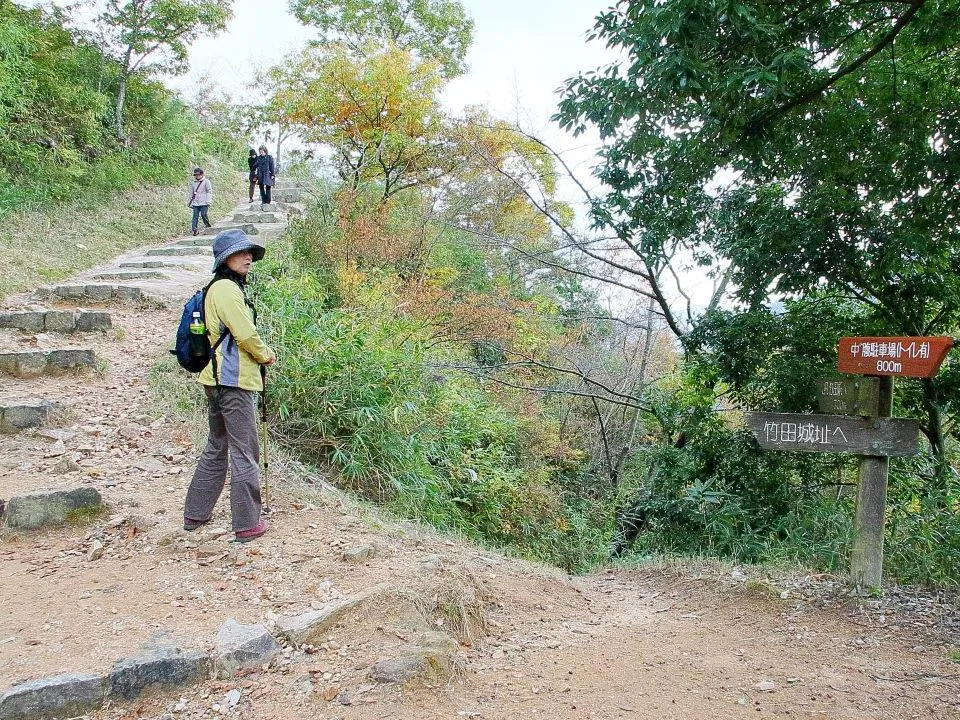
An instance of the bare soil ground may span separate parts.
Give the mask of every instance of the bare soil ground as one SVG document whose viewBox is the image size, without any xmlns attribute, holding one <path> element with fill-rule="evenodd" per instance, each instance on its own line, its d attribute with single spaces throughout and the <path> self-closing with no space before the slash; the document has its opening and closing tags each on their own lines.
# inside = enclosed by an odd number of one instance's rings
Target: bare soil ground
<svg viewBox="0 0 960 720">
<path fill-rule="evenodd" d="M 146 718 L 487 718 L 647 718 L 654 719 L 785 718 L 838 719 L 960 718 L 960 666 L 951 657 L 958 644 L 956 605 L 937 593 L 908 594 L 893 589 L 885 600 L 850 599 L 830 578 L 793 576 L 775 584 L 763 581 L 760 571 L 709 564 L 604 570 L 582 578 L 487 551 L 386 516 L 344 497 L 289 462 L 272 471 L 275 498 L 270 531 L 261 541 L 239 548 L 218 531 L 187 535 L 180 528 L 183 498 L 198 450 L 195 426 L 181 418 L 158 415 L 149 377 L 179 316 L 179 307 L 116 307 L 113 332 L 68 341 L 94 347 L 105 362 L 103 370 L 59 379 L 3 380 L 3 395 L 59 399 L 69 410 L 45 429 L 0 437 L 0 498 L 40 488 L 90 484 L 104 493 L 108 514 L 53 531 L 0 534 L 0 691 L 25 680 L 71 671 L 101 671 L 156 638 L 174 639 L 184 648 L 208 647 L 225 619 L 265 623 L 376 587 L 382 592 L 348 616 L 317 647 L 289 648 L 269 666 L 227 681 L 213 681 L 106 707 L 94 716 L 99 720 Z M 367 676 L 373 663 L 404 651 L 413 630 L 424 624 L 450 633 L 459 643 L 456 672 L 448 678 L 405 686 L 375 683 Z M 368 547 L 374 555 L 358 563 L 343 560 L 344 549 Z M 225 497 L 212 525 L 230 528 Z M 89 551 L 97 539 L 105 545 L 102 558 L 90 560 Z M 224 695 L 241 689 L 241 700 L 232 707 Z"/>
</svg>

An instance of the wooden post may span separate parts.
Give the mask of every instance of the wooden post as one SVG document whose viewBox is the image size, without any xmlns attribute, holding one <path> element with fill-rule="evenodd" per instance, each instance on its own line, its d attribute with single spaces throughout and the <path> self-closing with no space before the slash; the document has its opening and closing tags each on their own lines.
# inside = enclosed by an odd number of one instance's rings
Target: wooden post
<svg viewBox="0 0 960 720">
<path fill-rule="evenodd" d="M 889 457 L 861 456 L 859 460 L 859 473 L 853 543 L 851 554 L 851 581 L 859 589 L 881 588 L 882 583 L 883 552 L 886 496 L 887 490 Z M 878 417 L 890 417 L 892 413 L 893 376 L 881 376 L 880 381 Z"/>
</svg>

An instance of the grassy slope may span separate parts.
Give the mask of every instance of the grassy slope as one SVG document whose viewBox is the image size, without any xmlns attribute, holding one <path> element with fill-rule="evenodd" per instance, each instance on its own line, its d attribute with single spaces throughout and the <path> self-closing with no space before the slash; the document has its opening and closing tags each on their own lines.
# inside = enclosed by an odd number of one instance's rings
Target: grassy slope
<svg viewBox="0 0 960 720">
<path fill-rule="evenodd" d="M 35 288 L 42 284 L 64 278 L 80 270 L 94 266 L 131 248 L 166 240 L 188 232 L 191 215 L 185 204 L 185 194 L 190 177 L 185 175 L 183 184 L 173 187 L 147 186 L 117 193 L 107 198 L 84 197 L 38 211 L 11 214 L 0 226 L 0 297 Z M 232 209 L 246 193 L 246 175 L 211 160 L 205 169 L 214 186 L 214 202 L 210 215 L 213 221 Z"/>
</svg>

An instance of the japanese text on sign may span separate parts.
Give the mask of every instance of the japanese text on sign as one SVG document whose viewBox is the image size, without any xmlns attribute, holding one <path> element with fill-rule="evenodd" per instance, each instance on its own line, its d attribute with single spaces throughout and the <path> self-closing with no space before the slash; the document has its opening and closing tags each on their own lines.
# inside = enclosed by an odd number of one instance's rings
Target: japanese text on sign
<svg viewBox="0 0 960 720">
<path fill-rule="evenodd" d="M 865 358 L 891 358 L 898 359 L 902 357 L 913 359 L 926 359 L 930 357 L 930 343 L 926 341 L 911 341 L 908 345 L 901 341 L 865 341 L 852 344 L 850 348 L 850 354 L 855 357 L 859 356 Z"/>
<path fill-rule="evenodd" d="M 831 397 L 840 397 L 845 394 L 846 384 L 844 380 L 838 380 L 836 381 L 824 381 L 821 386 L 821 395 Z"/>
<path fill-rule="evenodd" d="M 952 337 L 906 337 L 840 337 L 838 348 L 838 371 L 846 373 L 872 375 L 893 375 L 905 377 L 933 377 L 939 368 L 953 344 Z"/>
<path fill-rule="evenodd" d="M 820 444 L 847 443 L 847 439 L 841 427 L 825 423 L 818 423 L 808 422 L 804 423 L 788 422 L 765 422 L 764 427 L 765 440 L 772 443 L 785 442 L 790 442 Z"/>
</svg>

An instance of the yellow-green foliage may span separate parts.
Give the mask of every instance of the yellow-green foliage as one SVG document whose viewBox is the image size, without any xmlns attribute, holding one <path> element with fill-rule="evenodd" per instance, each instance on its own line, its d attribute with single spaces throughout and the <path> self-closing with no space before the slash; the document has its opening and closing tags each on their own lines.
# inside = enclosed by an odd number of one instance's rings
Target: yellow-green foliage
<svg viewBox="0 0 960 720">
<path fill-rule="evenodd" d="M 563 451 L 552 416 L 514 391 L 495 394 L 467 375 L 438 367 L 465 362 L 471 345 L 435 344 L 436 331 L 430 314 L 412 314 L 407 303 L 413 295 L 401 287 L 388 261 L 381 267 L 330 266 L 328 251 L 345 238 L 314 214 L 284 240 L 271 246 L 270 258 L 257 266 L 258 307 L 269 342 L 276 348 L 279 361 L 270 386 L 282 431 L 289 441 L 309 455 L 329 461 L 339 471 L 343 484 L 404 514 L 424 519 L 434 525 L 578 570 L 586 570 L 603 557 L 607 511 L 578 499 L 565 489 L 570 475 L 577 470 L 576 453 Z M 432 266 L 423 279 L 475 274 L 465 270 L 466 256 L 441 252 L 442 257 L 458 257 L 458 269 Z M 438 237 L 437 243 L 458 243 L 460 237 Z"/>
</svg>

